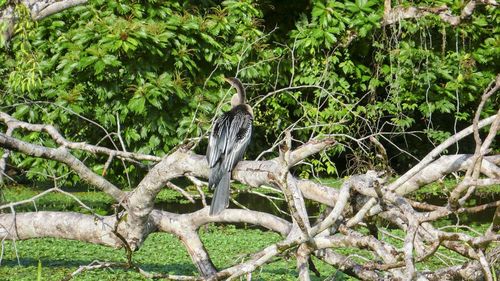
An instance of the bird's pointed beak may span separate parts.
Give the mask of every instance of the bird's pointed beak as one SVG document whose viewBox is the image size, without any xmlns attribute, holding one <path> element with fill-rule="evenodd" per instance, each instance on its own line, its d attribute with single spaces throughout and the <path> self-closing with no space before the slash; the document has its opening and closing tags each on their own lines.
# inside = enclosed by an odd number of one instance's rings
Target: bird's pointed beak
<svg viewBox="0 0 500 281">
<path fill-rule="evenodd" d="M 224 79 L 226 82 L 231 83 L 231 82 L 229 78 L 230 77 L 225 77 Z"/>
</svg>

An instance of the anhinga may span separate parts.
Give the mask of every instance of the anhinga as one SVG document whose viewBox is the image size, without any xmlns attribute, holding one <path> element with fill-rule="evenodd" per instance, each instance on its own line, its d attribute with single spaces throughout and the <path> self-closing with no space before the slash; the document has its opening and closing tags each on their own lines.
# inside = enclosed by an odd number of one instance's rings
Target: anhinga
<svg viewBox="0 0 500 281">
<path fill-rule="evenodd" d="M 215 122 L 210 137 L 206 155 L 210 169 L 209 182 L 209 188 L 215 188 L 215 190 L 210 208 L 210 215 L 216 215 L 226 209 L 229 203 L 231 171 L 242 158 L 250 141 L 252 130 L 253 112 L 250 106 L 246 102 L 245 91 L 240 81 L 236 78 L 231 77 L 224 79 L 235 88 L 237 92 L 231 99 L 231 110 L 222 114 Z"/>
</svg>

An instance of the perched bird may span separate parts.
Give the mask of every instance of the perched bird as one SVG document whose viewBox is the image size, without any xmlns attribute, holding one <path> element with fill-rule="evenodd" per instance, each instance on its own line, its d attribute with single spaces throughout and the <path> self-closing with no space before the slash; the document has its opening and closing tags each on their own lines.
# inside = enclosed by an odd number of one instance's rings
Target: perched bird
<svg viewBox="0 0 500 281">
<path fill-rule="evenodd" d="M 217 215 L 229 206 L 231 172 L 236 165 L 243 157 L 251 138 L 253 117 L 253 112 L 250 106 L 246 102 L 246 95 L 242 83 L 236 78 L 231 77 L 224 79 L 235 88 L 237 92 L 231 99 L 231 110 L 222 114 L 215 122 L 210 137 L 206 155 L 210 169 L 209 182 L 209 189 L 215 189 L 210 208 L 210 215 Z"/>
</svg>

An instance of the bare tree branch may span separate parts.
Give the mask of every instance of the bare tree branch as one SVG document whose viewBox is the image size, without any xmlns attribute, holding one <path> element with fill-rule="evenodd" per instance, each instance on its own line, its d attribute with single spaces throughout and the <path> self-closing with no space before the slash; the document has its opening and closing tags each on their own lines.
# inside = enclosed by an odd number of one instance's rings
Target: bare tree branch
<svg viewBox="0 0 500 281">
<path fill-rule="evenodd" d="M 0 112 L 0 121 L 6 124 L 10 130 L 21 129 L 36 132 L 46 132 L 58 145 L 72 149 L 80 150 L 92 153 L 93 154 L 99 154 L 120 157 L 124 159 L 142 160 L 156 162 L 162 161 L 160 157 L 159 157 L 136 153 L 130 153 L 130 152 L 114 150 L 94 145 L 87 144 L 83 142 L 71 142 L 64 138 L 54 126 L 50 125 L 32 124 L 20 121 L 3 112 Z"/>
<path fill-rule="evenodd" d="M 394 182 L 387 187 L 387 189 L 393 191 L 406 182 L 417 173 L 419 172 L 437 158 L 441 152 L 456 142 L 465 137 L 473 132 L 473 126 L 469 126 L 446 140 L 435 148 L 428 154 L 416 165 L 399 178 Z M 481 128 L 491 124 L 495 120 L 496 116 L 491 116 L 484 119 L 479 122 L 478 127 Z M 497 85 L 500 87 L 500 84 Z"/>
<path fill-rule="evenodd" d="M 16 213 L 13 207 L 26 202 L 9 203 L 1 207 L 11 209 L 12 214 L 0 214 L 0 239 L 27 239 L 37 237 L 51 237 L 80 240 L 115 247 L 126 247 L 130 267 L 132 251 L 137 250 L 150 233 L 160 231 L 175 234 L 182 242 L 201 276 L 169 276 L 181 280 L 231 280 L 246 275 L 279 257 L 293 253 L 297 258 L 297 265 L 300 280 L 309 280 L 309 261 L 312 254 L 356 277 L 366 280 L 399 278 L 408 280 L 428 275 L 416 269 L 415 264 L 437 253 L 439 247 L 443 246 L 471 260 L 466 266 L 478 268 L 487 279 L 493 275 L 488 268 L 496 257 L 483 249 L 500 238 L 498 234 L 488 231 L 475 237 L 459 232 L 447 232 L 443 229 L 436 229 L 430 222 L 448 215 L 478 211 L 498 206 L 498 202 L 456 209 L 408 200 L 404 195 L 455 171 L 468 169 L 483 173 L 489 178 L 472 178 L 462 181 L 463 185 L 485 186 L 498 183 L 499 155 L 485 156 L 496 132 L 497 122 L 496 117 L 489 117 L 458 133 L 436 148 L 417 165 L 392 184 L 375 171 L 347 178 L 339 190 L 311 181 L 298 179 L 289 172 L 289 168 L 334 144 L 333 138 L 313 139 L 292 151 L 291 146 L 291 134 L 287 132 L 278 158 L 261 161 L 240 161 L 233 171 L 232 178 L 252 187 L 264 186 L 280 191 L 285 195 L 292 223 L 270 214 L 243 209 L 228 209 L 215 216 L 209 216 L 209 207 L 187 214 L 176 214 L 154 209 L 154 199 L 163 187 L 172 188 L 194 201 L 188 193 L 170 182 L 175 178 L 188 177 L 198 188 L 203 184 L 196 178 L 208 178 L 208 167 L 205 156 L 195 154 L 186 146 L 182 145 L 161 159 L 139 154 L 68 141 L 52 126 L 24 123 L 0 112 L 0 119 L 10 130 L 21 129 L 47 133 L 60 147 L 53 148 L 28 143 L 0 132 L 0 147 L 9 150 L 64 163 L 87 182 L 112 195 L 119 205 L 115 216 L 100 217 L 73 213 L 48 212 Z M 242 263 L 217 271 L 197 232 L 202 225 L 214 223 L 248 223 L 261 226 L 281 234 L 282 240 L 261 250 Z M 157 162 L 131 192 L 123 192 L 100 175 L 94 173 L 70 152 L 74 149 L 107 155 L 106 167 L 115 157 L 132 161 Z M 398 248 L 373 236 L 360 234 L 355 228 L 369 223 L 370 218 L 375 216 L 388 221 L 405 232 L 403 248 Z M 489 136 L 477 143 L 481 154 L 444 156 L 434 161 L 447 146 L 491 123 Z M 352 261 L 350 256 L 343 256 L 334 251 L 340 247 L 350 247 L 369 251 L 374 257 L 362 265 Z M 306 198 L 331 207 L 311 228 L 305 202 Z M 32 202 L 50 190 L 25 201 Z M 474 164 L 474 159 L 480 159 L 481 168 Z M 361 199 L 361 206 L 355 206 L 356 199 Z M 142 270 L 144 276 L 154 276 Z M 140 267 L 133 267 L 141 273 Z M 442 274 L 449 274 L 444 268 Z M 53 191 L 61 191 L 55 186 Z"/>
<path fill-rule="evenodd" d="M 98 188 L 110 195 L 119 202 L 124 198 L 125 193 L 119 189 L 114 185 L 102 177 L 94 173 L 79 160 L 75 157 L 64 147 L 52 148 L 31 144 L 6 135 L 0 132 L 0 146 L 8 149 L 18 151 L 31 156 L 54 160 L 58 161 L 67 165 L 79 175 L 81 179 Z"/>
<path fill-rule="evenodd" d="M 80 5 L 87 3 L 88 0 L 45 0 L 41 1 L 31 0 L 20 0 L 19 3 L 23 5 L 30 11 L 31 17 L 34 21 L 40 20 L 44 18 L 72 7 Z M 17 3 L 17 1 L 13 1 L 9 4 L 0 11 L 0 23 L 5 24 L 4 31 L 4 40 L 9 41 L 13 34 L 14 26 L 18 20 L 18 16 L 16 15 L 14 7 Z"/>
</svg>

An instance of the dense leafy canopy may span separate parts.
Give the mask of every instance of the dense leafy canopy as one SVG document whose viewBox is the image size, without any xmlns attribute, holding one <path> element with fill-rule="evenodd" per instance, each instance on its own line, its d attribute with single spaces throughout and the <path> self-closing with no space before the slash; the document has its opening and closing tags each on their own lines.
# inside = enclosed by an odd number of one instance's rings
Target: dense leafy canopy
<svg viewBox="0 0 500 281">
<path fill-rule="evenodd" d="M 213 118 L 228 106 L 229 86 L 222 81 L 224 76 L 238 76 L 245 82 L 255 113 L 255 134 L 249 153 L 254 157 L 280 139 L 284 130 L 290 127 L 298 143 L 324 134 L 337 134 L 341 144 L 311 161 L 317 172 L 334 173 L 344 166 L 339 159 L 355 159 L 358 167 L 367 167 L 377 163 L 366 137 L 361 146 L 347 137 L 359 138 L 375 134 L 389 150 L 391 157 L 400 154 L 395 145 L 401 146 L 418 157 L 432 145 L 469 123 L 483 91 L 499 70 L 500 54 L 500 12 L 492 6 L 479 5 L 471 17 L 454 27 L 434 15 L 382 26 L 383 1 L 366 0 L 346 1 L 187 1 L 183 4 L 173 1 L 91 0 L 88 4 L 70 9 L 37 22 L 31 21 L 26 10 L 18 5 L 19 22 L 12 40 L 0 54 L 0 109 L 22 120 L 54 124 L 70 139 L 162 156 L 186 139 L 206 136 Z M 11 161 L 29 170 L 28 176 L 41 177 L 55 168 L 64 173 L 64 167 L 43 160 L 15 155 Z M 463 1 L 419 1 L 418 6 L 448 6 L 458 16 L 465 5 Z M 137 167 L 118 163 L 110 173 L 119 181 L 126 182 L 123 169 L 131 171 Z M 101 173 L 106 159 L 91 157 L 86 162 Z M 25 138 L 53 146 L 38 133 L 31 133 Z M 408 155 L 392 159 L 396 165 L 408 165 Z M 495 101 L 487 105 L 485 115 L 493 112 Z M 397 134 L 417 130 L 416 136 Z M 204 141 L 200 141 L 199 152 L 204 151 Z M 461 146 L 465 153 L 472 148 Z M 301 171 L 307 177 L 309 169 Z"/>
</svg>

